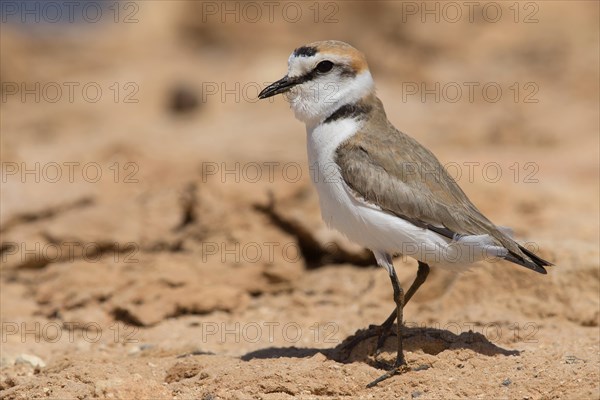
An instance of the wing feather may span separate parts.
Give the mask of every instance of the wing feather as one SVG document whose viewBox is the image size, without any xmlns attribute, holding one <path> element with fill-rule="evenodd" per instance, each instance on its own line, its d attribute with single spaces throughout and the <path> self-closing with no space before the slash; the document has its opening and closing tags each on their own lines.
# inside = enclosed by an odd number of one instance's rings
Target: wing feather
<svg viewBox="0 0 600 400">
<path fill-rule="evenodd" d="M 421 227 L 427 228 L 445 237 L 453 238 L 457 235 L 479 235 L 486 234 L 492 237 L 495 242 L 509 250 L 511 256 L 509 260 L 540 272 L 545 271 L 542 266 L 551 264 L 525 250 L 497 227 L 479 211 L 432 153 L 412 138 L 399 131 L 388 122 L 380 104 L 378 116 L 376 107 L 369 120 L 369 130 L 363 129 L 340 146 L 336 153 L 336 162 L 339 166 L 342 177 L 348 186 L 366 201 L 376 204 L 384 210 Z M 381 130 L 393 133 L 386 135 L 380 135 Z"/>
</svg>

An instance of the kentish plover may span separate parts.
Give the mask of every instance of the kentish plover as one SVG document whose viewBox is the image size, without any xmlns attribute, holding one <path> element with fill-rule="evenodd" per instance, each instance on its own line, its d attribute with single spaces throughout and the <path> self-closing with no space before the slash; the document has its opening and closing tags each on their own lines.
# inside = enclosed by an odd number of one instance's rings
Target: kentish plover
<svg viewBox="0 0 600 400">
<path fill-rule="evenodd" d="M 297 118 L 306 124 L 308 155 L 312 179 L 318 192 L 322 216 L 327 225 L 340 231 L 353 241 L 372 250 L 379 265 L 386 269 L 391 279 L 394 293 L 395 310 L 381 326 L 380 332 L 387 332 L 397 319 L 397 357 L 393 369 L 369 385 L 369 387 L 407 368 L 402 349 L 402 314 L 404 306 L 427 278 L 429 265 L 457 269 L 481 260 L 502 258 L 540 273 L 546 273 L 544 266 L 552 265 L 515 242 L 506 230 L 495 225 L 475 207 L 433 154 L 414 139 L 396 129 L 388 120 L 381 101 L 376 97 L 374 83 L 364 55 L 352 46 L 340 41 L 320 41 L 297 48 L 288 58 L 288 74 L 259 93 L 260 100 L 285 92 Z M 399 283 L 391 258 L 398 252 L 418 260 L 417 277 L 405 295 Z"/>
</svg>

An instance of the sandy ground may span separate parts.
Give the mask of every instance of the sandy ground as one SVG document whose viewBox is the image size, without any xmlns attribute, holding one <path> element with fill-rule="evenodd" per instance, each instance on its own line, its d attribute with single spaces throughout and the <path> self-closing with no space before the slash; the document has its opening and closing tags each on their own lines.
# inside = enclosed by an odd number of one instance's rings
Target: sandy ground
<svg viewBox="0 0 600 400">
<path fill-rule="evenodd" d="M 115 3 L 121 14 L 108 7 L 100 23 L 2 24 L 1 41 L 2 106 L 1 289 L 2 342 L 0 392 L 3 399 L 163 398 L 232 399 L 428 398 L 593 399 L 600 398 L 599 313 L 599 55 L 598 2 L 521 2 L 518 16 L 508 3 L 499 3 L 503 15 L 496 23 L 478 13 L 451 23 L 448 9 L 439 22 L 422 14 L 422 3 L 376 3 L 318 3 L 318 16 L 309 3 L 277 3 L 281 8 L 298 7 L 302 13 L 297 23 L 275 11 L 272 23 L 265 12 L 258 20 L 238 3 L 228 3 L 239 15 L 221 15 L 222 3 L 166 2 Z M 483 263 L 460 275 L 436 269 L 406 309 L 405 357 L 413 370 L 367 390 L 364 385 L 379 376 L 394 357 L 395 337 L 389 338 L 380 357 L 374 358 L 375 337 L 346 352 L 344 345 L 355 333 L 385 319 L 393 307 L 391 286 L 385 272 L 374 265 L 372 255 L 323 226 L 306 162 L 304 127 L 294 119 L 284 99 L 256 102 L 258 89 L 283 75 L 290 50 L 304 43 L 331 38 L 346 40 L 365 52 L 391 121 L 434 151 L 478 207 L 497 224 L 511 226 L 520 240 L 557 265 L 543 276 L 505 262 Z M 416 274 L 416 261 L 399 256 L 394 263 L 405 288 Z"/>
</svg>

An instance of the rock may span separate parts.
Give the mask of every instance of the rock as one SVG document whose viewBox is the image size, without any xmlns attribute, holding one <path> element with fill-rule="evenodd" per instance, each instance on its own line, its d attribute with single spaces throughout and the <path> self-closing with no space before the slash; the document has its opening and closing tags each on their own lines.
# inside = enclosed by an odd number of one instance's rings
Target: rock
<svg viewBox="0 0 600 400">
<path fill-rule="evenodd" d="M 16 364 L 29 364 L 35 368 L 44 368 L 46 365 L 44 361 L 41 358 L 34 355 L 28 354 L 21 354 L 16 358 L 15 363 Z"/>
</svg>

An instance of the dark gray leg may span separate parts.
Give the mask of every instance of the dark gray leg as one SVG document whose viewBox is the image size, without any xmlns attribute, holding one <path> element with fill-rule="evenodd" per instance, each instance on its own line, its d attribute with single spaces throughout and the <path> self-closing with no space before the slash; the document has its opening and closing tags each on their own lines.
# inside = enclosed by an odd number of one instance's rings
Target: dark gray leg
<svg viewBox="0 0 600 400">
<path fill-rule="evenodd" d="M 394 295 L 394 301 L 396 305 L 397 329 L 397 358 L 394 367 L 398 367 L 400 365 L 406 364 L 403 353 L 402 339 L 403 311 L 405 299 L 404 292 L 400 285 L 398 278 L 396 274 L 395 269 L 392 269 L 393 273 L 390 277 L 392 283 Z"/>
<path fill-rule="evenodd" d="M 344 350 L 350 350 L 363 341 L 372 337 L 377 336 L 378 340 L 375 355 L 378 355 L 383 347 L 385 341 L 390 334 L 394 322 L 397 318 L 397 312 L 395 307 L 393 311 L 390 315 L 381 325 L 370 325 L 369 329 L 358 334 L 344 346 Z M 419 262 L 418 267 L 417 275 L 404 297 L 404 307 L 425 281 L 431 268 L 425 263 Z"/>
<path fill-rule="evenodd" d="M 404 299 L 404 306 L 407 304 L 420 287 L 427 279 L 430 269 L 429 265 L 418 260 L 418 271 L 415 279 L 406 293 Z M 390 315 L 381 326 L 381 332 L 378 341 L 375 354 L 379 354 L 386 340 L 390 333 L 393 323 L 397 318 L 397 312 L 395 308 Z"/>
<path fill-rule="evenodd" d="M 396 305 L 397 333 L 397 354 L 396 361 L 392 369 L 372 382 L 367 385 L 368 388 L 375 386 L 379 383 L 406 369 L 406 363 L 403 352 L 403 341 L 402 332 L 403 310 L 405 298 L 403 289 L 401 287 L 396 273 L 390 258 L 385 266 L 389 272 L 394 294 L 394 301 Z"/>
</svg>

